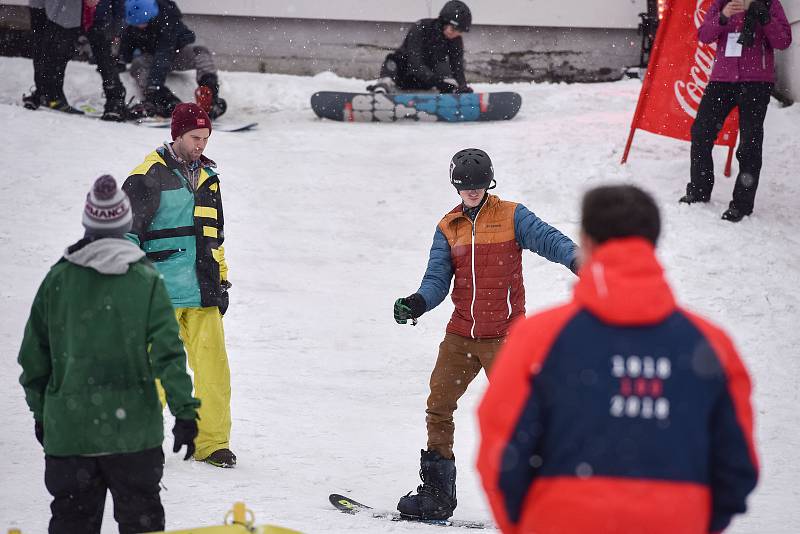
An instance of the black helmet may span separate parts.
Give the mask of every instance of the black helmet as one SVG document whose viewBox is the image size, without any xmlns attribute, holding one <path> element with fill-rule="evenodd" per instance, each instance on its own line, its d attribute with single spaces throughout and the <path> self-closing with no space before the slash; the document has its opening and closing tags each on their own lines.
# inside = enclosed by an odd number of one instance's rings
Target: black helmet
<svg viewBox="0 0 800 534">
<path fill-rule="evenodd" d="M 458 191 L 478 189 L 493 189 L 496 185 L 493 178 L 494 174 L 491 160 L 487 153 L 482 150 L 475 148 L 468 148 L 458 152 L 453 156 L 450 166 L 450 181 Z"/>
<path fill-rule="evenodd" d="M 439 18 L 443 23 L 452 25 L 458 30 L 462 32 L 469 32 L 472 22 L 472 16 L 469 7 L 463 2 L 459 0 L 450 0 L 444 5 L 439 14 Z"/>
</svg>

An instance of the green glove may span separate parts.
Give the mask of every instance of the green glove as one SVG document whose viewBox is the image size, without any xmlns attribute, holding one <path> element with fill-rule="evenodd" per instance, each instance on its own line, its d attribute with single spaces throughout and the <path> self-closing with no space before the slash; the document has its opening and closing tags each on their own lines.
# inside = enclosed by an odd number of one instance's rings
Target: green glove
<svg viewBox="0 0 800 534">
<path fill-rule="evenodd" d="M 394 308 L 394 318 L 398 324 L 406 324 L 410 318 L 415 326 L 417 322 L 416 319 L 426 312 L 426 304 L 424 299 L 419 293 L 415 293 L 405 298 L 400 298 L 395 301 Z"/>
<path fill-rule="evenodd" d="M 408 319 L 413 319 L 412 315 L 412 311 L 411 307 L 407 303 L 407 298 L 398 298 L 394 304 L 394 315 L 395 321 L 399 324 L 407 324 Z"/>
</svg>

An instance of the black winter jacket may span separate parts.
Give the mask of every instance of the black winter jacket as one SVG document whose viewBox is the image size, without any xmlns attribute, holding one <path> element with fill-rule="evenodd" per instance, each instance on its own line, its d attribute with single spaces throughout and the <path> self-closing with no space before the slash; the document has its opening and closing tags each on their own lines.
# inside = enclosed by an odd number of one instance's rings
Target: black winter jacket
<svg viewBox="0 0 800 534">
<path fill-rule="evenodd" d="M 142 53 L 153 55 L 154 59 L 149 75 L 148 86 L 163 86 L 168 73 L 172 70 L 175 55 L 182 48 L 195 42 L 196 36 L 182 21 L 182 14 L 173 0 L 157 0 L 159 11 L 158 15 L 148 23 L 144 30 L 133 26 L 127 26 L 122 36 L 120 54 L 126 62 L 131 62 L 135 49 L 140 49 Z"/>
<path fill-rule="evenodd" d="M 431 88 L 444 78 L 451 77 L 455 79 L 460 87 L 466 84 L 464 73 L 463 42 L 461 37 L 449 41 L 443 34 L 443 22 L 438 19 L 423 19 L 418 21 L 412 26 L 399 49 L 394 54 L 398 67 L 398 74 L 396 82 L 400 88 Z M 449 66 L 449 76 L 446 71 Z"/>
</svg>

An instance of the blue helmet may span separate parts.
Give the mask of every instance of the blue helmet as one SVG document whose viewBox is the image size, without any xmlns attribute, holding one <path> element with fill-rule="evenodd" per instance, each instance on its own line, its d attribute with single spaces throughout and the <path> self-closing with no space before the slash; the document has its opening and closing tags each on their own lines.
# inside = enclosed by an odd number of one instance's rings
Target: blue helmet
<svg viewBox="0 0 800 534">
<path fill-rule="evenodd" d="M 146 24 L 158 15 L 159 11 L 159 8 L 156 0 L 125 0 L 126 11 L 126 21 L 128 25 L 139 25 Z"/>
</svg>

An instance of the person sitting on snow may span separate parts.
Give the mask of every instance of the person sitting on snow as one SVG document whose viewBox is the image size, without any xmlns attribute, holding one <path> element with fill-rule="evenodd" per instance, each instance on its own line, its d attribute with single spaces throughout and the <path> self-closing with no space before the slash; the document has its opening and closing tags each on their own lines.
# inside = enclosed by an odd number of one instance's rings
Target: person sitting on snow
<svg viewBox="0 0 800 534">
<path fill-rule="evenodd" d="M 446 3 L 440 12 L 438 18 L 420 20 L 411 27 L 400 48 L 386 56 L 382 66 L 378 82 L 366 89 L 377 92 L 394 92 L 398 90 L 429 90 L 434 89 L 442 93 L 471 93 L 472 89 L 467 85 L 464 74 L 464 67 L 462 34 L 470 30 L 472 19 L 471 11 L 463 1 L 451 0 Z"/>
<path fill-rule="evenodd" d="M 168 73 L 174 70 L 196 69 L 197 90 L 196 97 L 212 119 L 219 117 L 226 111 L 227 106 L 225 100 L 219 97 L 219 84 L 216 67 L 211 53 L 206 47 L 194 44 L 196 36 L 184 23 L 182 14 L 173 0 L 126 0 L 126 21 L 128 25 L 122 36 L 120 54 L 124 61 L 131 62 L 130 73 L 143 92 L 144 100 L 131 108 L 130 112 L 133 117 L 153 116 L 170 117 L 176 105 L 181 102 L 164 83 Z"/>
</svg>

